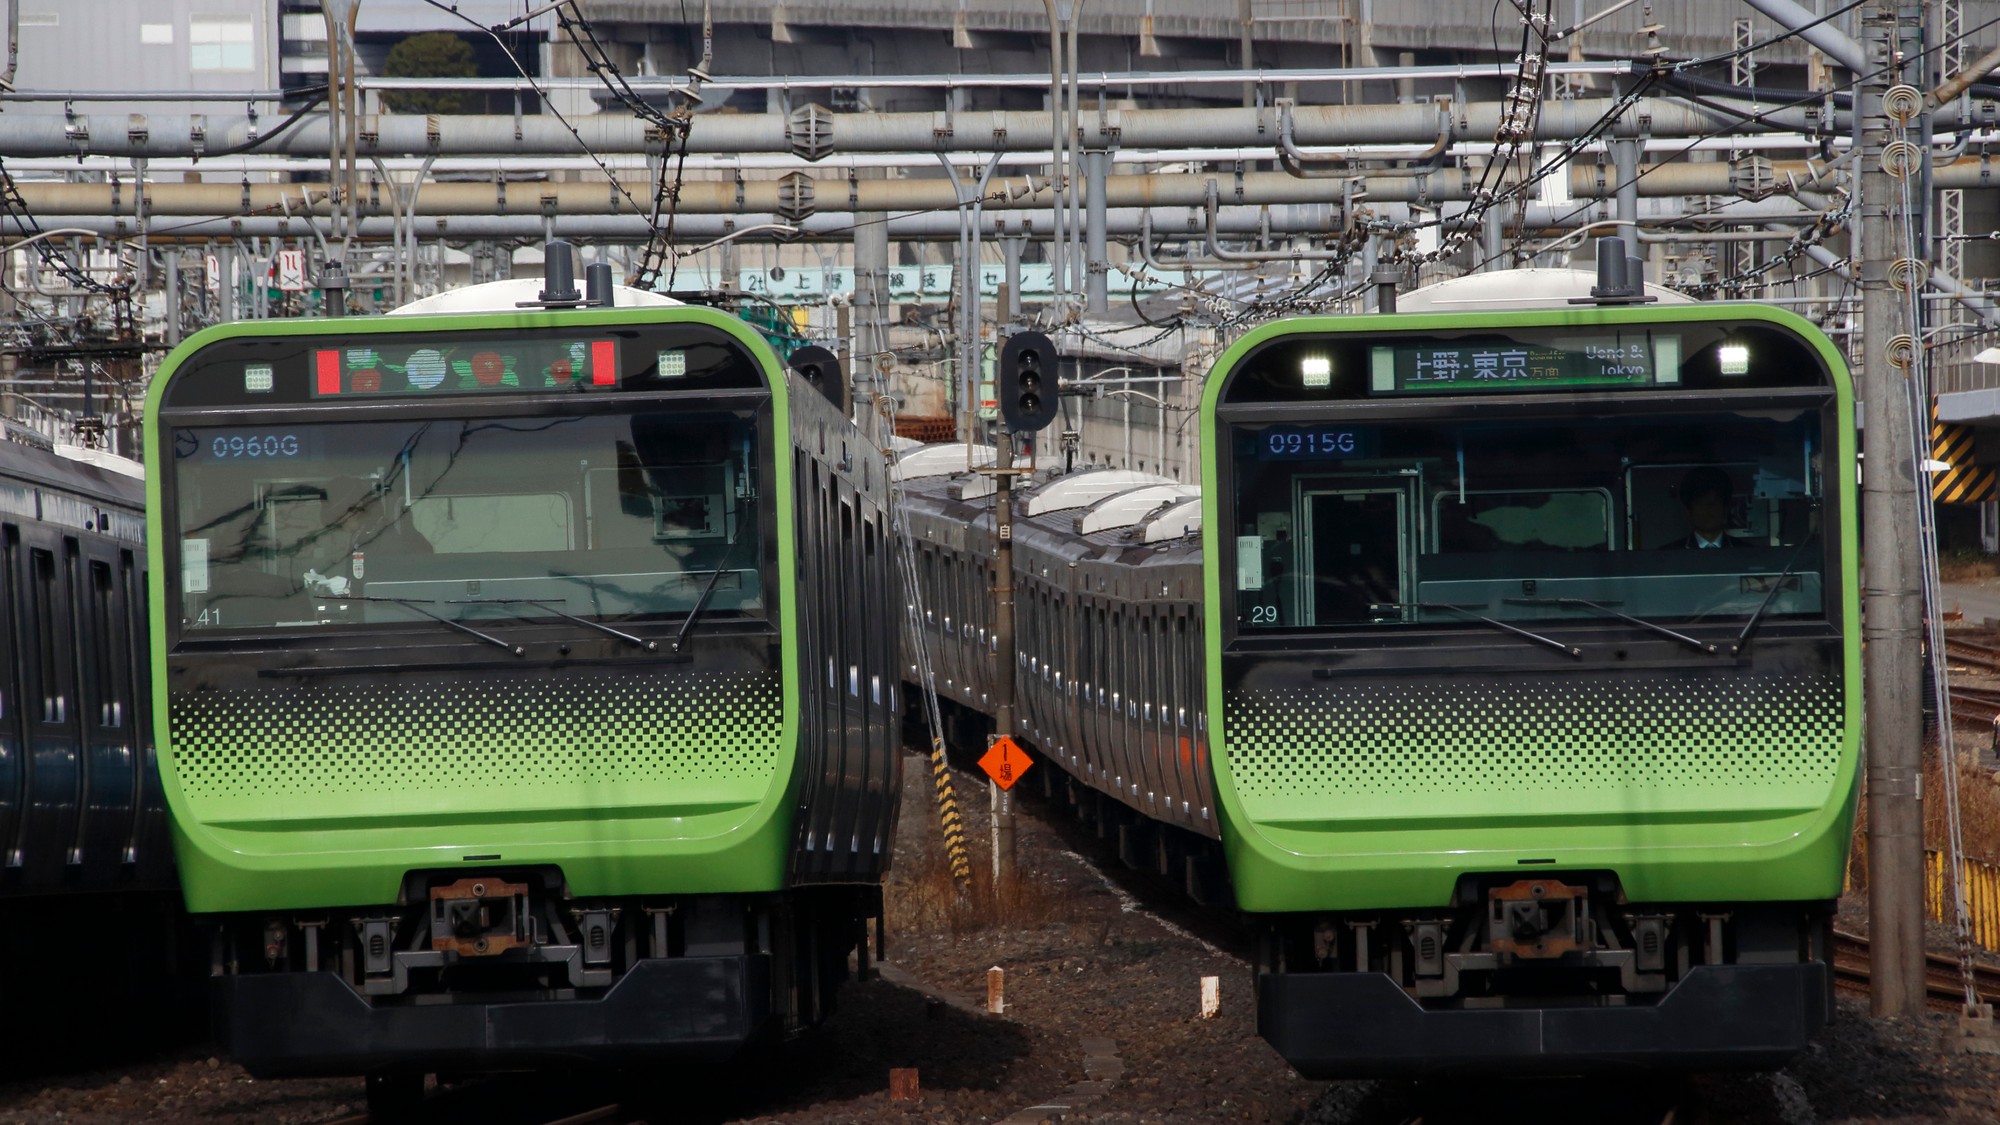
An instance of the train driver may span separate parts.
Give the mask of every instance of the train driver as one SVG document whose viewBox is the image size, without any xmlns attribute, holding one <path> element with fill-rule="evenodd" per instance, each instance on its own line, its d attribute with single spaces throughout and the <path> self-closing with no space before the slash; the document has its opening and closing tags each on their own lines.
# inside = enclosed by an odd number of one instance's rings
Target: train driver
<svg viewBox="0 0 2000 1125">
<path fill-rule="evenodd" d="M 1730 548 L 1738 545 L 1726 534 L 1735 489 L 1727 471 L 1715 466 L 1695 466 L 1684 473 L 1676 494 L 1686 510 L 1690 533 L 1665 545 L 1668 549 L 1709 549 Z"/>
</svg>

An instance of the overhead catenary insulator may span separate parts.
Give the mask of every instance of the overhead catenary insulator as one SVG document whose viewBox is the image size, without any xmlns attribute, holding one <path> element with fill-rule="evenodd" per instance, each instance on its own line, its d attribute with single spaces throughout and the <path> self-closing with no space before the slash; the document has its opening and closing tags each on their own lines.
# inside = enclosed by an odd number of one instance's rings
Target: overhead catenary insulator
<svg viewBox="0 0 2000 1125">
<path fill-rule="evenodd" d="M 808 161 L 818 161 L 833 152 L 833 137 L 834 117 L 830 110 L 815 103 L 809 103 L 793 110 L 786 122 L 786 138 L 794 154 Z"/>
<path fill-rule="evenodd" d="M 811 176 L 799 171 L 794 171 L 779 179 L 777 214 L 789 224 L 799 225 L 815 213 L 815 181 Z"/>
<path fill-rule="evenodd" d="M 1750 154 L 1732 161 L 1730 165 L 1730 185 L 1739 197 L 1750 200 L 1759 200 L 1769 197 L 1777 191 L 1777 182 L 1770 159 L 1760 154 Z"/>
</svg>

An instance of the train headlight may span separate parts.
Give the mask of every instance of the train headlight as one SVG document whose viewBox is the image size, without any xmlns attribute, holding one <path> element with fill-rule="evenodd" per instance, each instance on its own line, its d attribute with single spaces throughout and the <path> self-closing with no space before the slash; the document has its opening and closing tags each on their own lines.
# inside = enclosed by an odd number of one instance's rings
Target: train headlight
<svg viewBox="0 0 2000 1125">
<path fill-rule="evenodd" d="M 1742 344 L 1725 342 L 1717 347 L 1717 357 L 1720 373 L 1726 376 L 1739 376 L 1748 374 L 1750 363 L 1749 347 Z"/>
<path fill-rule="evenodd" d="M 1326 387 L 1330 385 L 1331 359 L 1326 356 L 1306 356 L 1301 359 L 1300 369 L 1303 385 L 1307 387 Z"/>
<path fill-rule="evenodd" d="M 244 370 L 244 388 L 245 392 L 261 393 L 270 392 L 274 385 L 274 368 L 268 364 L 246 364 Z"/>
<path fill-rule="evenodd" d="M 659 378 L 684 378 L 687 370 L 687 355 L 684 349 L 659 350 L 656 359 Z"/>
</svg>

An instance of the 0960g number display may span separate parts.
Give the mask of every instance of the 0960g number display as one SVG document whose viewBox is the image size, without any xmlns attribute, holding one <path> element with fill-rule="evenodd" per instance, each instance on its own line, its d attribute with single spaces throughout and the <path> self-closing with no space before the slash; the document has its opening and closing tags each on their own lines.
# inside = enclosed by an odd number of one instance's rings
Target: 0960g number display
<svg viewBox="0 0 2000 1125">
<path fill-rule="evenodd" d="M 304 450 L 299 435 L 288 433 L 259 433 L 237 434 L 217 434 L 209 440 L 209 454 L 217 460 L 254 459 L 279 459 L 296 457 Z"/>
</svg>

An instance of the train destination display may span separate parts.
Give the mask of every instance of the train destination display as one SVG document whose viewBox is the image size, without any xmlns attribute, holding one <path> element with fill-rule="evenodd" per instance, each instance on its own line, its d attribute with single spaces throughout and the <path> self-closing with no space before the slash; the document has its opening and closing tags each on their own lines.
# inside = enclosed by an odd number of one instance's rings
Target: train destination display
<svg viewBox="0 0 2000 1125">
<path fill-rule="evenodd" d="M 1370 348 L 1372 394 L 1399 394 L 1489 392 L 1522 389 L 1620 389 L 1679 383 L 1681 349 L 1679 335 L 1637 332 L 1613 335 L 1566 337 L 1557 342 L 1522 342 L 1508 339 L 1480 342 L 1414 341 Z"/>
</svg>

